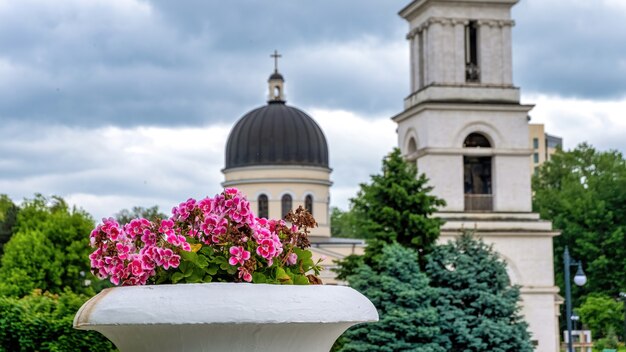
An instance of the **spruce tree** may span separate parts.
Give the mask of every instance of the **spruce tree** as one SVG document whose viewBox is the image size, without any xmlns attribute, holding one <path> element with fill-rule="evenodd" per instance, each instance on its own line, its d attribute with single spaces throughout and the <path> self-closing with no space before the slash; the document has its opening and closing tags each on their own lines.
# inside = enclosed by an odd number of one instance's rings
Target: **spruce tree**
<svg viewBox="0 0 626 352">
<path fill-rule="evenodd" d="M 453 242 L 437 246 L 428 258 L 426 272 L 431 281 L 431 286 L 437 289 L 434 305 L 438 311 L 440 332 L 437 336 L 436 342 L 447 351 L 481 352 L 485 351 L 498 352 L 533 352 L 527 325 L 520 314 L 520 295 L 519 288 L 510 284 L 505 263 L 490 246 L 468 233 L 464 233 Z"/>
<path fill-rule="evenodd" d="M 379 262 L 375 266 L 361 265 L 348 279 L 351 286 L 369 298 L 378 310 L 380 318 L 379 322 L 358 325 L 348 330 L 338 341 L 334 350 L 343 352 L 410 351 L 433 352 L 445 352 L 446 350 L 433 342 L 439 333 L 437 311 L 430 305 L 436 291 L 428 286 L 428 278 L 421 272 L 417 262 L 417 255 L 416 251 L 395 243 L 383 247 Z"/>
<path fill-rule="evenodd" d="M 444 201 L 430 194 L 433 188 L 427 185 L 428 180 L 424 174 L 417 175 L 416 163 L 407 163 L 403 158 L 399 149 L 395 148 L 392 152 L 383 159 L 381 174 L 371 176 L 371 184 L 360 184 L 360 190 L 355 198 L 351 200 L 353 213 L 357 220 L 358 232 L 365 238 L 369 239 L 364 259 L 367 264 L 373 265 L 379 255 L 384 245 L 395 242 L 418 251 L 421 267 L 426 263 L 422 259 L 431 251 L 439 235 L 442 220 L 431 216 L 439 207 L 445 205 Z"/>
</svg>

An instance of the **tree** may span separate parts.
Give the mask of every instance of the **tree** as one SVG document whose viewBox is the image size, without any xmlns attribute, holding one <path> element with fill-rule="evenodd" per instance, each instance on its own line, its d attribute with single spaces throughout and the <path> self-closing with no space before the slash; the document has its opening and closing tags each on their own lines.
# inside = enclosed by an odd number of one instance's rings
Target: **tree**
<svg viewBox="0 0 626 352">
<path fill-rule="evenodd" d="M 116 214 L 115 215 L 116 220 L 122 225 L 129 223 L 132 219 L 139 218 L 144 218 L 150 220 L 160 219 L 164 219 L 168 218 L 168 216 L 160 212 L 157 205 L 147 208 L 142 207 L 138 206 L 133 207 L 130 211 L 127 209 L 123 209 Z"/>
<path fill-rule="evenodd" d="M 59 197 L 46 198 L 37 194 L 34 199 L 26 200 L 18 214 L 12 238 L 5 246 L 0 268 L 0 295 L 24 296 L 32 292 L 36 288 L 53 293 L 61 293 L 66 288 L 93 295 L 93 289 L 84 286 L 84 279 L 93 278 L 89 273 L 90 265 L 88 256 L 91 250 L 89 246 L 89 235 L 95 224 L 90 216 L 82 210 L 70 209 L 65 201 Z"/>
<path fill-rule="evenodd" d="M 370 238 L 364 259 L 367 265 L 373 265 L 376 257 L 380 255 L 383 245 L 395 242 L 418 251 L 421 268 L 424 263 L 423 259 L 432 249 L 439 235 L 442 220 L 431 216 L 439 207 L 445 205 L 444 201 L 430 194 L 433 188 L 427 185 L 428 180 L 424 174 L 417 175 L 416 164 L 404 161 L 399 149 L 396 148 L 382 160 L 382 175 L 371 175 L 371 184 L 360 184 L 360 189 L 356 197 L 351 200 L 353 213 L 357 220 L 357 233 L 362 234 L 366 238 Z"/>
<path fill-rule="evenodd" d="M 590 294 L 585 298 L 584 302 L 576 311 L 585 325 L 589 327 L 592 332 L 592 336 L 596 338 L 607 337 L 610 331 L 621 331 L 624 317 L 624 302 L 620 302 L 608 296 L 600 294 Z"/>
<path fill-rule="evenodd" d="M 83 303 L 89 298 L 68 291 L 60 295 L 44 293 L 37 289 L 34 292 L 21 298 L 0 296 L 0 352 L 21 351 L 113 351 L 114 345 L 99 333 L 94 331 L 82 331 L 74 329 L 72 325 L 74 316 Z"/>
<path fill-rule="evenodd" d="M 437 336 L 436 342 L 447 351 L 480 352 L 484 351 L 501 352 L 533 352 L 527 325 L 523 320 L 520 313 L 520 288 L 510 285 L 505 263 L 490 246 L 466 232 L 452 242 L 435 247 L 427 262 L 426 273 L 431 281 L 431 285 L 437 289 L 434 304 L 438 311 L 440 332 Z"/>
<path fill-rule="evenodd" d="M 3 247 L 9 240 L 13 233 L 13 226 L 15 226 L 19 209 L 12 201 L 8 196 L 4 194 L 0 194 L 0 258 L 3 252 Z"/>
<path fill-rule="evenodd" d="M 357 222 L 358 220 L 353 212 L 349 210 L 347 211 L 343 211 L 336 207 L 331 207 L 331 237 L 352 238 L 358 238 L 362 239 L 366 238 L 367 234 L 359 232 L 359 225 Z"/>
<path fill-rule="evenodd" d="M 562 256 L 564 248 L 567 244 L 573 257 L 583 262 L 588 280 L 587 284 L 581 288 L 573 288 L 573 300 L 575 304 L 586 295 L 593 292 L 616 296 L 626 285 L 626 217 L 626 161 L 618 151 L 599 152 L 589 145 L 583 143 L 571 151 L 557 153 L 539 169 L 538 174 L 533 179 L 533 208 L 545 219 L 551 220 L 555 228 L 561 230 L 561 236 L 554 238 L 554 255 L 557 283 L 564 293 Z"/>
<path fill-rule="evenodd" d="M 339 340 L 334 350 L 343 352 L 360 351 L 404 351 L 443 352 L 447 350 L 433 342 L 439 332 L 437 312 L 431 305 L 435 292 L 428 284 L 428 279 L 419 269 L 416 251 L 395 243 L 383 247 L 380 261 L 376 266 L 362 265 L 356 271 L 348 280 L 351 286 L 369 298 L 378 310 L 380 320 L 375 323 L 358 325 L 348 330 Z"/>
</svg>

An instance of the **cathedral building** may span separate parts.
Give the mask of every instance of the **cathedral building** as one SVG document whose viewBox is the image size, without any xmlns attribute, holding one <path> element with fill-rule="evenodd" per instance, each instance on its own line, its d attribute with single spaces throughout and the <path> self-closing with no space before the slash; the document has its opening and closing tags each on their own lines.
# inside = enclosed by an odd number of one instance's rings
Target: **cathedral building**
<svg viewBox="0 0 626 352">
<path fill-rule="evenodd" d="M 554 281 L 552 238 L 557 235 L 550 222 L 541 220 L 531 209 L 531 174 L 528 164 L 533 151 L 529 146 L 528 113 L 534 106 L 520 104 L 520 89 L 514 86 L 512 78 L 511 9 L 519 0 L 415 0 L 398 13 L 409 23 L 411 93 L 404 99 L 404 111 L 391 118 L 397 123 L 398 144 L 407 159 L 417 164 L 418 170 L 429 178 L 435 195 L 445 200 L 447 204 L 435 215 L 445 220 L 440 239 L 447 242 L 465 229 L 474 230 L 477 235 L 493 245 L 507 263 L 512 284 L 521 286 L 523 312 L 538 352 L 558 352 L 558 308 L 560 301 Z"/>
<path fill-rule="evenodd" d="M 268 80 L 268 103 L 249 112 L 236 122 L 228 137 L 226 149 L 223 187 L 236 187 L 248 196 L 252 209 L 259 217 L 281 219 L 291 210 L 301 205 L 313 215 L 318 224 L 317 228 L 312 229 L 310 238 L 315 259 L 323 259 L 322 264 L 325 268 L 321 276 L 323 282 L 329 284 L 336 283 L 332 269 L 334 265 L 333 261 L 351 254 L 362 253 L 365 245 L 363 240 L 334 238 L 330 236 L 330 223 L 329 208 L 330 196 L 329 189 L 332 184 L 330 180 L 329 153 L 327 142 L 322 130 L 312 118 L 300 109 L 287 105 L 285 97 L 285 80 L 278 70 L 276 61 L 280 56 L 275 52 L 272 56 L 275 60 L 275 68 Z"/>
</svg>

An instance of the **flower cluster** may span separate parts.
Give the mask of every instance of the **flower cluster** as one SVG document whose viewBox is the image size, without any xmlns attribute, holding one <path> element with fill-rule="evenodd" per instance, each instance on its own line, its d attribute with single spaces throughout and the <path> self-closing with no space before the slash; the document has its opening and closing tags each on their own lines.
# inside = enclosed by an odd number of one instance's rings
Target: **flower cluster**
<svg viewBox="0 0 626 352">
<path fill-rule="evenodd" d="M 98 278 L 108 278 L 116 285 L 141 285 L 151 282 L 162 282 L 253 281 L 253 274 L 257 273 L 255 282 L 304 283 L 307 270 L 319 271 L 319 262 L 314 264 L 311 259 L 311 252 L 304 249 L 310 245 L 307 238 L 308 228 L 316 225 L 314 219 L 301 208 L 289 215 L 290 226 L 283 220 L 271 220 L 255 217 L 245 196 L 237 189 L 229 188 L 214 197 L 200 200 L 189 199 L 172 209 L 172 216 L 168 219 L 158 219 L 151 221 L 140 217 L 121 227 L 113 218 L 106 219 L 92 231 L 90 238 L 95 251 L 90 255 L 92 270 Z"/>
</svg>

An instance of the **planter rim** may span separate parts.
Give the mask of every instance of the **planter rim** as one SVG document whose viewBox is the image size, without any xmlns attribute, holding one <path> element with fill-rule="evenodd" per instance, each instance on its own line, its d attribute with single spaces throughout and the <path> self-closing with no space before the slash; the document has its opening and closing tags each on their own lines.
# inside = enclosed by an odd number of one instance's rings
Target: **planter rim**
<svg viewBox="0 0 626 352">
<path fill-rule="evenodd" d="M 268 324 L 368 322 L 378 320 L 378 314 L 373 304 L 363 295 L 351 288 L 345 286 L 315 285 L 302 286 L 237 283 L 206 283 L 202 284 L 188 284 L 133 286 L 118 287 L 106 289 L 86 302 L 77 313 L 74 319 L 74 328 L 88 330 L 95 326 L 112 325 L 181 325 L 212 324 Z"/>
</svg>

